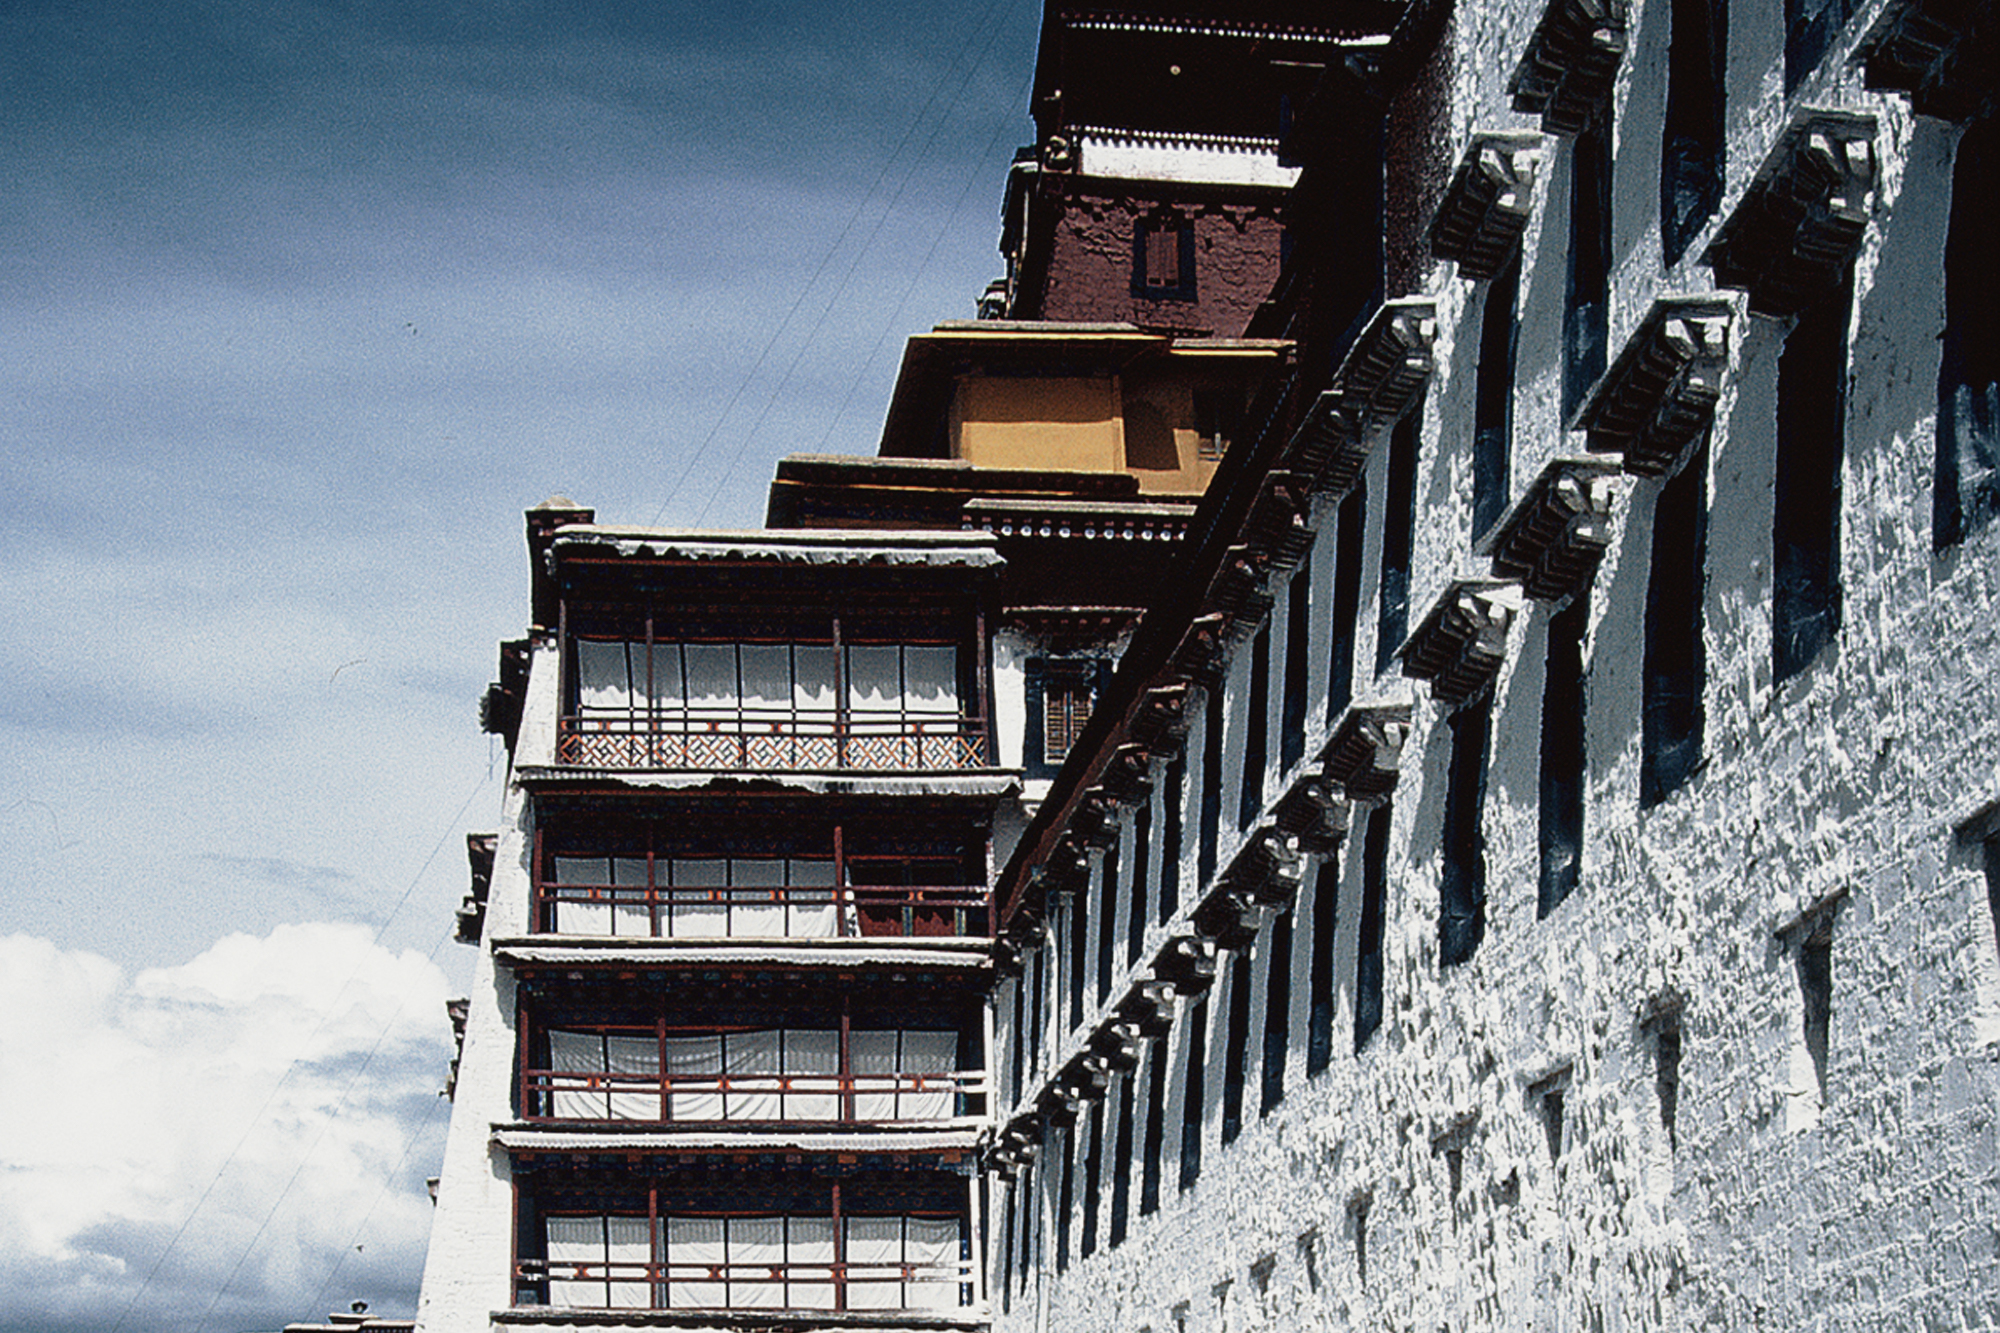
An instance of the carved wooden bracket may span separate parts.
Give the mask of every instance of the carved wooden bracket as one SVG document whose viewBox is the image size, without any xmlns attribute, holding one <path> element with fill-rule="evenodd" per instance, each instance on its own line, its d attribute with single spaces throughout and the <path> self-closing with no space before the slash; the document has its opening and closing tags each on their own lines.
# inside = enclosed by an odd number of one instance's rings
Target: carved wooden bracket
<svg viewBox="0 0 2000 1333">
<path fill-rule="evenodd" d="M 1491 580 L 1459 580 L 1449 586 L 1399 651 L 1405 676 L 1430 682 L 1433 696 L 1439 703 L 1454 706 L 1474 696 L 1494 678 L 1505 658 L 1509 630 L 1522 601 L 1518 584 Z"/>
<path fill-rule="evenodd" d="M 1720 286 L 1747 290 L 1752 312 L 1783 319 L 1794 315 L 1831 287 L 1860 245 L 1870 211 L 1876 178 L 1873 116 L 1809 109 L 1786 130 L 1704 255 Z"/>
<path fill-rule="evenodd" d="M 1459 276 L 1481 281 L 1493 278 L 1518 248 L 1529 214 L 1542 141 L 1540 134 L 1487 133 L 1475 134 L 1433 218 L 1427 237 L 1434 256 L 1457 263 Z"/>
<path fill-rule="evenodd" d="M 1567 597 L 1590 582 L 1609 543 L 1613 477 L 1620 469 L 1618 460 L 1601 457 L 1552 459 L 1482 544 L 1497 577 L 1519 582 L 1529 597 L 1552 602 Z"/>
<path fill-rule="evenodd" d="M 1540 116 L 1543 131 L 1568 136 L 1582 131 L 1609 102 L 1617 69 L 1627 44 L 1627 17 L 1625 0 L 1550 0 L 1508 84 L 1514 110 Z"/>
<path fill-rule="evenodd" d="M 1659 477 L 1673 475 L 1692 452 L 1711 423 L 1728 361 L 1728 338 L 1734 308 L 1727 299 L 1714 296 L 1664 298 L 1657 300 L 1579 411 L 1573 426 L 1586 431 L 1592 451 L 1621 453 L 1625 469 L 1636 475 Z"/>
</svg>

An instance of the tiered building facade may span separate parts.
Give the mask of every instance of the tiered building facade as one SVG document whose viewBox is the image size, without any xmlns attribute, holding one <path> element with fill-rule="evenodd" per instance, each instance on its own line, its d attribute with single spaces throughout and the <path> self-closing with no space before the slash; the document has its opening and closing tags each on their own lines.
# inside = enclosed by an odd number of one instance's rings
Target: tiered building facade
<svg viewBox="0 0 2000 1333">
<path fill-rule="evenodd" d="M 530 512 L 534 624 L 487 700 L 513 760 L 506 814 L 464 925 L 480 948 L 424 1297 L 423 1326 L 1098 1329 L 2000 1327 L 2000 416 L 2000 291 L 1979 234 L 2000 192 L 1992 0 L 1411 2 L 1405 6 L 1151 5 L 1045 16 L 1034 145 L 1009 179 L 996 317 L 912 340 L 879 459 L 786 459 L 760 534 L 606 528 L 566 503 Z"/>
</svg>

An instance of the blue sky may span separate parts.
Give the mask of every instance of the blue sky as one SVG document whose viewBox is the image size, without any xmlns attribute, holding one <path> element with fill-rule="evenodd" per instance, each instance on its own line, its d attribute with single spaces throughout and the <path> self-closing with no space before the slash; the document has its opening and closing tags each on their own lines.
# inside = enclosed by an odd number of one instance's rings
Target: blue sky
<svg viewBox="0 0 2000 1333">
<path fill-rule="evenodd" d="M 823 6 L 486 3 L 28 3 L 0 6 L 0 166 L 10 186 L 0 202 L 0 601 L 12 631 L 0 639 L 0 823 L 16 869 L 0 908 L 0 1084 L 56 1079 L 63 1092 L 0 1108 L 0 1329 L 133 1328 L 202 1313 L 202 1328 L 267 1328 L 358 1297 L 405 1309 L 412 1299 L 443 1112 L 432 1104 L 447 1050 L 441 997 L 464 989 L 471 953 L 446 938 L 465 880 L 462 835 L 496 818 L 503 757 L 474 719 L 500 641 L 526 616 L 521 511 L 560 492 L 619 522 L 756 526 L 774 459 L 791 451 L 872 452 L 903 338 L 941 319 L 966 317 L 991 276 L 1005 162 L 1031 135 L 1025 100 L 1039 6 L 1025 0 Z"/>
</svg>

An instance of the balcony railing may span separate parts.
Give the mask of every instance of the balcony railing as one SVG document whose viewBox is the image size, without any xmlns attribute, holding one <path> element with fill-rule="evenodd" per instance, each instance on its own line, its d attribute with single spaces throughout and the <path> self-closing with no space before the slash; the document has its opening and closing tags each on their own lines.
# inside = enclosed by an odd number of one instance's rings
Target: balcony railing
<svg viewBox="0 0 2000 1333">
<path fill-rule="evenodd" d="M 529 1069 L 522 1072 L 524 1119 L 537 1123 L 614 1122 L 683 1125 L 816 1123 L 871 1124 L 944 1120 L 974 1112 L 970 1099 L 984 1096 L 989 1090 L 984 1071 L 871 1074 L 661 1074 L 649 1071 L 624 1072 Z"/>
<path fill-rule="evenodd" d="M 673 1262 L 531 1259 L 518 1262 L 516 1276 L 524 1295 L 538 1295 L 545 1286 L 548 1298 L 523 1302 L 575 1309 L 729 1310 L 954 1310 L 974 1308 L 974 1264 L 963 1259 L 938 1263 L 784 1262 Z"/>
<path fill-rule="evenodd" d="M 561 721 L 556 760 L 561 765 L 610 769 L 798 771 L 845 770 L 892 771 L 977 769 L 992 766 L 990 741 L 985 721 L 969 717 L 873 720 L 769 721 L 747 716 L 712 719 L 636 716 L 595 716 L 567 715 Z"/>
<path fill-rule="evenodd" d="M 795 938 L 979 936 L 991 934 L 992 898 L 985 886 L 669 886 L 554 884 L 538 883 L 539 921 L 544 932 L 569 935 L 669 938 Z"/>
<path fill-rule="evenodd" d="M 977 1309 L 981 1278 L 967 1251 L 966 1224 L 962 1217 L 907 1215 L 828 1216 L 812 1215 L 639 1216 L 601 1213 L 546 1216 L 538 1230 L 541 1254 L 524 1254 L 515 1265 L 516 1305 L 615 1310 L 835 1310 L 932 1311 Z"/>
</svg>

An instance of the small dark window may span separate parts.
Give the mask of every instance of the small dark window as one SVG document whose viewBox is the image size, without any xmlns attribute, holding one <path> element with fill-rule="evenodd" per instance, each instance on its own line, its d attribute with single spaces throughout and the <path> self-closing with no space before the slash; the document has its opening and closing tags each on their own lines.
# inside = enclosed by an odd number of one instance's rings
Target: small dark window
<svg viewBox="0 0 2000 1333">
<path fill-rule="evenodd" d="M 1010 1087 L 1017 1097 L 1023 1089 L 1023 1060 L 1029 1039 L 1024 1022 L 1025 1002 L 1029 979 L 1028 971 L 1024 969 L 1021 976 L 1015 980 L 1010 1044 L 1011 1078 Z"/>
<path fill-rule="evenodd" d="M 1076 1127 L 1072 1126 L 1069 1130 L 1060 1131 L 1061 1153 L 1060 1189 L 1056 1212 L 1056 1268 L 1059 1273 L 1067 1270 L 1070 1254 L 1071 1216 L 1074 1206 L 1075 1194 L 1074 1190 L 1077 1141 Z"/>
<path fill-rule="evenodd" d="M 1120 896 L 1120 846 L 1116 843 L 1103 855 L 1096 959 L 1097 971 L 1096 1000 L 1101 1006 L 1109 997 L 1113 973 L 1115 937 L 1115 915 Z"/>
<path fill-rule="evenodd" d="M 1989 910 L 1995 927 L 1996 948 L 2000 948 L 2000 834 L 1985 839 L 1982 844 L 1982 864 L 1987 887 Z"/>
<path fill-rule="evenodd" d="M 1285 1068 L 1288 1051 L 1293 940 L 1293 915 L 1288 911 L 1278 916 L 1272 926 L 1266 983 L 1265 1014 L 1261 1068 L 1262 1092 L 1259 1115 L 1267 1115 L 1283 1101 Z"/>
<path fill-rule="evenodd" d="M 1388 451 L 1380 574 L 1377 648 L 1375 669 L 1378 674 L 1389 667 L 1407 635 L 1409 586 L 1412 556 L 1421 409 L 1413 410 L 1392 430 Z"/>
<path fill-rule="evenodd" d="M 1219 686 L 1209 690 L 1205 709 L 1200 802 L 1200 816 L 1197 870 L 1197 884 L 1205 889 L 1216 871 L 1222 799 L 1224 723 L 1223 692 Z"/>
<path fill-rule="evenodd" d="M 1114 1172 L 1109 1225 L 1108 1246 L 1115 1247 L 1123 1241 L 1127 1233 L 1130 1204 L 1134 1129 L 1135 1075 L 1128 1074 L 1120 1078 L 1117 1106 L 1116 1137 L 1113 1147 Z"/>
<path fill-rule="evenodd" d="M 1801 314 L 1785 342 L 1778 369 L 1778 417 L 1773 540 L 1774 582 L 1772 617 L 1775 679 L 1782 681 L 1800 673 L 1835 638 L 1841 619 L 1840 548 L 1839 544 L 1847 365 L 1847 331 L 1852 302 L 1852 271 L 1850 267 L 1835 290 Z"/>
<path fill-rule="evenodd" d="M 1135 222 L 1132 273 L 1132 295 L 1139 298 L 1191 301 L 1196 297 L 1194 230 L 1190 220 L 1171 214 L 1158 214 Z"/>
<path fill-rule="evenodd" d="M 1099 1222 L 1101 1167 L 1103 1152 L 1103 1101 L 1092 1102 L 1088 1119 L 1088 1146 L 1085 1159 L 1083 1201 L 1084 1214 L 1080 1244 L 1080 1255 L 1087 1258 L 1097 1250 Z"/>
<path fill-rule="evenodd" d="M 1034 660 L 1028 664 L 1028 689 L 1031 714 L 1039 710 L 1039 717 L 1031 716 L 1031 734 L 1026 766 L 1033 770 L 1052 770 L 1059 767 L 1079 737 L 1094 704 L 1099 674 L 1097 663 L 1091 660 Z"/>
<path fill-rule="evenodd" d="M 1127 925 L 1127 941 L 1126 962 L 1128 967 L 1136 966 L 1141 957 L 1148 919 L 1148 889 L 1151 867 L 1152 801 L 1148 799 L 1139 803 L 1134 811 L 1133 826 L 1132 890 Z"/>
<path fill-rule="evenodd" d="M 1355 636 L 1358 625 L 1367 504 L 1365 480 L 1358 479 L 1337 510 L 1332 598 L 1329 613 L 1331 631 L 1328 691 L 1328 725 L 1334 725 L 1352 700 Z"/>
<path fill-rule="evenodd" d="M 1961 138 L 1954 167 L 1952 204 L 1945 255 L 1945 324 L 1939 377 L 1933 536 L 1934 547 L 1942 551 L 2000 514 L 2000 265 L 1993 261 L 1990 221 L 2000 210 L 2000 118 L 1991 117 L 1971 123 Z"/>
<path fill-rule="evenodd" d="M 1014 1239 L 1020 1186 L 1017 1182 L 1010 1193 L 1002 1221 L 1003 1231 L 1002 1237 L 1000 1287 L 1001 1306 L 1003 1313 L 1010 1312 L 1014 1266 Z"/>
<path fill-rule="evenodd" d="M 1330 857 L 1319 863 L 1314 882 L 1306 1068 L 1308 1077 L 1319 1074 L 1331 1065 L 1334 1009 L 1334 976 L 1340 878 L 1340 868 L 1337 860 Z"/>
<path fill-rule="evenodd" d="M 1564 323 L 1563 418 L 1571 419 L 1607 366 L 1609 280 L 1612 261 L 1612 164 L 1611 115 L 1607 107 L 1572 141 L 1566 314 Z"/>
<path fill-rule="evenodd" d="M 1796 960 L 1802 1003 L 1803 1041 L 1814 1071 L 1820 1102 L 1824 1105 L 1827 1093 L 1832 989 L 1832 966 L 1833 913 L 1829 910 L 1809 926 L 1799 940 Z"/>
<path fill-rule="evenodd" d="M 1541 725 L 1539 789 L 1539 868 L 1538 917 L 1547 916 L 1576 889 L 1580 873 L 1584 817 L 1585 725 L 1586 695 L 1583 651 L 1588 622 L 1587 588 L 1549 620 Z"/>
<path fill-rule="evenodd" d="M 1443 858 L 1439 928 L 1441 966 L 1449 966 L 1470 960 L 1484 936 L 1485 870 L 1483 815 L 1491 716 L 1491 695 L 1485 695 L 1459 709 L 1451 718 L 1452 741 L 1444 811 Z"/>
<path fill-rule="evenodd" d="M 1251 995 L 1252 958 L 1248 951 L 1231 954 L 1228 965 L 1230 975 L 1221 1130 L 1221 1141 L 1225 1144 L 1232 1142 L 1240 1135 L 1243 1122 L 1243 1107 L 1249 1035 L 1249 1014 Z"/>
<path fill-rule="evenodd" d="M 1024 1167 L 1016 1191 L 1022 1215 L 1019 1231 L 1020 1243 L 1020 1259 L 1018 1269 L 1021 1291 L 1025 1293 L 1031 1271 L 1031 1261 L 1039 1211 L 1035 1203 L 1033 1167 Z"/>
<path fill-rule="evenodd" d="M 1681 1011 L 1677 1008 L 1668 1008 L 1656 1015 L 1652 1021 L 1654 1046 L 1656 1095 L 1661 1124 L 1667 1138 L 1670 1151 L 1677 1150 L 1677 1115 L 1682 1055 L 1683 1028 Z"/>
<path fill-rule="evenodd" d="M 1083 1001 L 1088 953 L 1088 895 L 1082 891 L 1068 895 L 1069 905 L 1065 915 L 1068 947 L 1068 969 L 1069 1027 L 1074 1029 L 1081 1025 L 1083 1014 Z"/>
<path fill-rule="evenodd" d="M 1287 772 L 1303 757 L 1305 724 L 1307 706 L 1306 685 L 1309 658 L 1311 585 L 1312 566 L 1309 554 L 1307 561 L 1290 580 L 1287 597 L 1285 662 L 1280 741 L 1280 771 Z"/>
<path fill-rule="evenodd" d="M 1182 831 L 1185 796 L 1185 750 L 1178 751 L 1167 767 L 1162 796 L 1162 829 L 1159 889 L 1159 920 L 1163 925 L 1177 912 L 1182 852 Z"/>
<path fill-rule="evenodd" d="M 1239 430 L 1242 412 L 1242 398 L 1240 392 L 1232 390 L 1197 390 L 1192 391 L 1192 402 L 1198 445 L 1198 457 L 1208 461 L 1218 461 L 1224 456 Z"/>
<path fill-rule="evenodd" d="M 1042 1056 L 1043 1015 L 1047 1006 L 1047 997 L 1050 948 L 1038 948 L 1033 951 L 1030 969 L 1030 1011 L 1028 1024 L 1022 1035 L 1022 1044 L 1027 1047 L 1030 1077 L 1039 1072 Z M 1016 1087 L 1020 1089 L 1024 1085 L 1017 1076 Z"/>
<path fill-rule="evenodd" d="M 1529 1089 L 1529 1100 L 1542 1125 L 1551 1163 L 1559 1162 L 1566 1145 L 1565 1132 L 1565 1106 L 1569 1080 L 1569 1073 L 1565 1071 L 1540 1081 Z"/>
<path fill-rule="evenodd" d="M 1159 1207 L 1162 1170 L 1165 1110 L 1169 1049 L 1164 1041 L 1154 1041 L 1149 1052 L 1149 1082 L 1144 1134 L 1144 1155 L 1141 1184 L 1141 1215 L 1156 1213 Z"/>
<path fill-rule="evenodd" d="M 1651 562 L 1647 591 L 1642 673 L 1642 737 L 1640 799 L 1642 809 L 1658 804 L 1687 781 L 1700 763 L 1705 725 L 1705 655 L 1702 607 L 1705 587 L 1708 445 L 1704 439 L 1680 471 L 1660 488 L 1654 513 Z"/>
<path fill-rule="evenodd" d="M 1671 0 L 1668 78 L 1660 178 L 1661 232 L 1664 264 L 1671 266 L 1681 259 L 1690 243 L 1719 207 L 1723 187 L 1727 24 L 1727 0 Z"/>
<path fill-rule="evenodd" d="M 1269 701 L 1271 619 L 1266 618 L 1253 637 L 1249 670 L 1250 678 L 1237 817 L 1238 830 L 1249 828 L 1262 808 L 1266 766 Z"/>
<path fill-rule="evenodd" d="M 1475 538 L 1484 534 L 1504 515 L 1510 495 L 1510 457 L 1518 322 L 1517 307 L 1521 264 L 1519 250 L 1486 287 L 1474 398 L 1473 495 L 1473 533 Z"/>
<path fill-rule="evenodd" d="M 1784 13 L 1786 30 L 1785 49 L 1785 87 L 1787 94 L 1793 92 L 1818 65 L 1832 44 L 1835 37 L 1853 15 L 1857 0 L 1785 0 Z"/>
<path fill-rule="evenodd" d="M 1202 1164 L 1202 1138 L 1205 1092 L 1205 1032 L 1207 1020 L 1207 998 L 1205 994 L 1192 1003 L 1186 1013 L 1188 1039 L 1183 1093 L 1180 1164 L 1178 1186 L 1183 1193 L 1198 1181 Z"/>
<path fill-rule="evenodd" d="M 1393 802 L 1385 801 L 1370 812 L 1364 837 L 1361 910 L 1358 925 L 1354 1043 L 1357 1054 L 1363 1048 L 1382 1022 L 1384 997 L 1384 968 L 1383 945 L 1388 846 L 1393 810 Z"/>
</svg>

